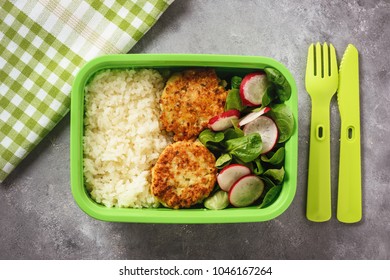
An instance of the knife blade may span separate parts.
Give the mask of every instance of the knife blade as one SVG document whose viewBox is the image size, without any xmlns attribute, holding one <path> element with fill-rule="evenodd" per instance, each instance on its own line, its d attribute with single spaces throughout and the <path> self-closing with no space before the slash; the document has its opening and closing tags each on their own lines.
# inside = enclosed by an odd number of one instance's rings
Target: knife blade
<svg viewBox="0 0 390 280">
<path fill-rule="evenodd" d="M 349 223 L 355 223 L 361 220 L 362 216 L 361 156 L 360 137 L 360 107 L 359 84 L 359 62 L 358 51 L 354 45 L 349 44 L 344 53 L 339 70 L 339 84 L 337 97 L 341 121 L 339 171 L 338 186 L 337 211 L 337 218 L 340 222 Z"/>
</svg>

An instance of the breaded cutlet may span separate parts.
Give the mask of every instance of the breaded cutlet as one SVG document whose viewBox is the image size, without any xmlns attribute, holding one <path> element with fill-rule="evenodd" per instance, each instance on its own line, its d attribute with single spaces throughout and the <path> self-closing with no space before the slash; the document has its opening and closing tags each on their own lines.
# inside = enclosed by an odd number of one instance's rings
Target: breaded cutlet
<svg viewBox="0 0 390 280">
<path fill-rule="evenodd" d="M 207 197 L 213 189 L 216 181 L 217 170 L 215 166 L 215 157 L 204 145 L 197 141 L 179 141 L 167 146 L 161 154 L 152 170 L 152 177 L 151 192 L 164 206 L 175 209 L 182 208 L 187 208 L 201 202 Z"/>
<path fill-rule="evenodd" d="M 226 100 L 227 92 L 224 87 L 220 85 L 220 81 L 216 74 L 215 70 L 210 68 L 201 68 L 197 69 L 192 69 L 173 74 L 167 82 L 161 97 L 160 102 L 162 112 L 160 118 L 162 126 L 167 132 L 173 132 L 175 141 L 195 139 L 201 131 L 207 128 L 208 122 L 211 118 L 223 112 Z"/>
</svg>

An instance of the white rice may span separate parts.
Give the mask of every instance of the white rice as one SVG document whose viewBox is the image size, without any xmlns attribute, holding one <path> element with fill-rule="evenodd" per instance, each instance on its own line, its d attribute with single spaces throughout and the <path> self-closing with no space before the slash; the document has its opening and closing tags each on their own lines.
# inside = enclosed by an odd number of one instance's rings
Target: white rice
<svg viewBox="0 0 390 280">
<path fill-rule="evenodd" d="M 84 121 L 85 127 L 84 144 L 84 173 L 86 187 L 95 201 L 109 207 L 131 207 L 135 208 L 150 207 L 158 207 L 159 203 L 150 192 L 151 174 L 151 168 L 155 163 L 163 149 L 170 143 L 170 139 L 160 131 L 159 122 L 160 109 L 159 101 L 164 85 L 163 77 L 155 70 L 143 69 L 139 70 L 106 70 L 96 75 L 87 86 L 85 92 L 85 116 Z"/>
</svg>

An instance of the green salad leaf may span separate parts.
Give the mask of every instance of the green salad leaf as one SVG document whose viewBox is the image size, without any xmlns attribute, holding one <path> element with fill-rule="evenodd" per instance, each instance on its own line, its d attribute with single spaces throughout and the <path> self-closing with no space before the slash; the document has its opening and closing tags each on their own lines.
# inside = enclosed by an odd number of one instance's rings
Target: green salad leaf
<svg viewBox="0 0 390 280">
<path fill-rule="evenodd" d="M 267 192 L 262 202 L 258 207 L 259 208 L 265 208 L 271 205 L 278 197 L 281 191 L 282 187 L 282 185 L 273 185 Z"/>
<path fill-rule="evenodd" d="M 240 96 L 239 91 L 237 88 L 232 88 L 234 89 L 229 90 L 228 94 L 227 94 L 225 106 L 225 111 L 229 110 L 234 109 L 241 111 L 244 109 Z"/>
<path fill-rule="evenodd" d="M 207 209 L 214 210 L 221 210 L 229 206 L 229 202 L 228 193 L 224 191 L 220 190 L 219 190 L 212 195 L 205 199 L 204 204 L 204 205 Z"/>
<path fill-rule="evenodd" d="M 245 135 L 244 134 L 241 129 L 237 130 L 233 127 L 234 128 L 229 128 L 224 131 L 224 140 L 228 140 L 241 137 Z"/>
<path fill-rule="evenodd" d="M 238 76 L 233 76 L 231 80 L 231 88 L 234 89 L 239 89 L 240 87 L 241 81 L 242 83 L 242 78 Z"/>
<path fill-rule="evenodd" d="M 199 134 L 198 139 L 201 143 L 214 153 L 216 153 L 220 154 L 223 149 L 224 149 L 221 143 L 224 139 L 224 133 L 222 132 L 213 132 L 213 131 L 209 129 L 205 129 Z"/>
<path fill-rule="evenodd" d="M 291 110 L 286 104 L 282 103 L 283 104 L 272 104 L 271 106 L 271 110 L 267 113 L 275 122 L 278 128 L 279 132 L 279 138 L 278 143 L 281 143 L 286 141 L 292 136 L 294 128 L 294 119 L 293 114 Z"/>
<path fill-rule="evenodd" d="M 225 145 L 227 152 L 236 157 L 240 160 L 246 163 L 252 161 L 258 157 L 261 153 L 262 143 L 260 135 L 257 133 L 252 133 L 245 136 L 228 140 L 225 143 Z"/>
<path fill-rule="evenodd" d="M 252 168 L 252 172 L 256 175 L 260 175 L 264 172 L 264 168 L 261 163 L 260 158 L 256 158 L 253 162 L 254 163 Z"/>
<path fill-rule="evenodd" d="M 264 71 L 266 72 L 267 78 L 271 83 L 275 85 L 276 95 L 280 102 L 284 102 L 290 99 L 291 95 L 291 87 L 286 78 L 277 70 L 273 68 L 265 68 Z"/>
<path fill-rule="evenodd" d="M 272 180 L 277 185 L 282 183 L 284 178 L 285 172 L 284 168 L 282 167 L 279 169 L 268 169 L 263 173 L 263 177 L 264 176 Z"/>
<path fill-rule="evenodd" d="M 263 155 L 261 156 L 261 160 L 265 163 L 272 164 L 270 165 L 278 166 L 282 164 L 284 160 L 285 154 L 285 148 L 283 147 L 281 147 L 273 153 L 271 152 L 265 155 Z"/>
<path fill-rule="evenodd" d="M 215 166 L 219 169 L 221 169 L 227 165 L 232 161 L 232 157 L 231 154 L 227 153 L 225 153 L 221 155 L 216 161 L 216 162 Z"/>
<path fill-rule="evenodd" d="M 207 147 L 207 145 L 209 142 L 213 143 L 217 143 L 221 142 L 224 138 L 224 133 L 222 132 L 213 132 L 213 131 L 209 129 L 205 129 L 200 133 L 198 138 L 201 143 Z"/>
<path fill-rule="evenodd" d="M 262 98 L 262 106 L 268 106 L 276 97 L 276 93 L 275 86 L 273 84 L 269 84 Z"/>
</svg>

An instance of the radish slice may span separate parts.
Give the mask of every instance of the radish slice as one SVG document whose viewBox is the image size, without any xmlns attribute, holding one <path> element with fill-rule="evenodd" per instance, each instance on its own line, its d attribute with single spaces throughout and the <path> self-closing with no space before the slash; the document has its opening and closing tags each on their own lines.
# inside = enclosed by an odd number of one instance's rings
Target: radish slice
<svg viewBox="0 0 390 280">
<path fill-rule="evenodd" d="M 264 189 L 264 182 L 260 178 L 255 175 L 248 175 L 239 179 L 232 187 L 229 192 L 229 200 L 232 205 L 236 207 L 243 207 L 251 205 L 254 202 L 260 197 Z"/>
<path fill-rule="evenodd" d="M 232 109 L 211 118 L 208 123 L 209 127 L 210 128 L 214 131 L 221 131 L 233 126 L 232 120 L 236 120 L 240 117 L 240 113 L 238 110 Z"/>
<path fill-rule="evenodd" d="M 264 108 L 257 112 L 254 112 L 250 113 L 246 116 L 240 120 L 239 125 L 239 126 L 243 126 L 259 117 L 264 114 L 271 110 L 271 108 L 269 107 L 264 107 Z"/>
<path fill-rule="evenodd" d="M 239 164 L 232 164 L 223 168 L 220 172 L 217 177 L 217 182 L 221 189 L 227 192 L 228 192 L 234 183 L 240 178 L 251 173 L 250 169 L 246 166 Z"/>
<path fill-rule="evenodd" d="M 243 79 L 240 86 L 240 96 L 244 105 L 249 106 L 256 106 L 261 105 L 263 96 L 267 88 L 268 84 L 267 75 L 263 72 L 255 72 L 246 75 Z"/>
<path fill-rule="evenodd" d="M 243 131 L 245 135 L 256 132 L 260 134 L 262 141 L 262 147 L 261 154 L 264 154 L 270 151 L 274 147 L 277 142 L 278 135 L 278 131 L 277 127 L 275 123 L 271 118 L 265 116 L 261 116 L 259 117 L 253 121 L 245 125 Z"/>
</svg>

